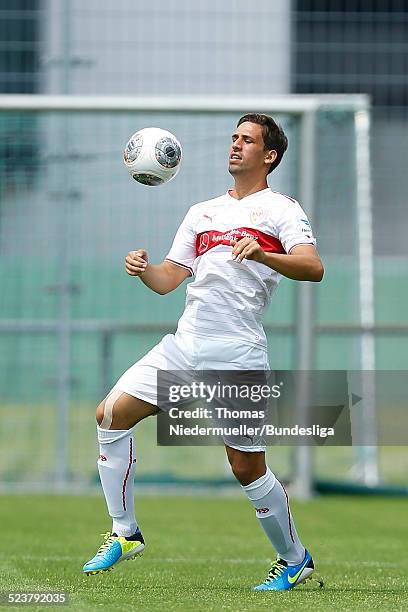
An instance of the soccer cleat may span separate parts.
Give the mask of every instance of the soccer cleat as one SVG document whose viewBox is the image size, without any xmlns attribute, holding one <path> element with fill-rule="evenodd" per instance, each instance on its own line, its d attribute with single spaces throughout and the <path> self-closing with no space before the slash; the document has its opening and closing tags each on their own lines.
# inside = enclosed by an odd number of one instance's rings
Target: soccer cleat
<svg viewBox="0 0 408 612">
<path fill-rule="evenodd" d="M 273 564 L 265 581 L 261 584 L 255 587 L 254 590 L 259 591 L 269 591 L 267 590 L 278 591 L 289 590 L 303 582 L 310 579 L 314 569 L 314 565 L 313 560 L 309 552 L 305 549 L 305 555 L 302 562 L 293 566 L 289 566 L 285 560 L 278 558 Z M 319 578 L 315 578 L 321 587 L 323 587 L 323 581 Z"/>
<path fill-rule="evenodd" d="M 142 554 L 144 547 L 144 540 L 140 531 L 137 531 L 130 539 L 122 536 L 118 536 L 114 533 L 109 532 L 102 534 L 104 541 L 93 558 L 88 561 L 83 567 L 83 572 L 88 575 L 92 575 L 112 570 L 114 565 L 124 560 L 132 559 Z"/>
</svg>

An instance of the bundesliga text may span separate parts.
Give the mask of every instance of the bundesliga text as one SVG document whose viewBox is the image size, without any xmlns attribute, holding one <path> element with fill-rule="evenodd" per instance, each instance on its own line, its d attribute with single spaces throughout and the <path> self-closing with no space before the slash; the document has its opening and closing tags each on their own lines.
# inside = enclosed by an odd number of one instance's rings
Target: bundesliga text
<svg viewBox="0 0 408 612">
<path fill-rule="evenodd" d="M 302 437 L 307 436 L 326 438 L 329 436 L 334 436 L 334 428 L 321 427 L 317 424 L 307 427 L 303 427 L 296 425 L 292 427 L 281 427 L 270 424 L 266 424 L 256 427 L 252 427 L 245 424 L 230 427 L 212 426 L 207 427 L 198 425 L 186 426 L 182 424 L 178 424 L 169 426 L 169 436 L 223 436 L 242 436 L 251 438 L 256 437 L 275 436 L 279 437 L 286 436 Z"/>
</svg>

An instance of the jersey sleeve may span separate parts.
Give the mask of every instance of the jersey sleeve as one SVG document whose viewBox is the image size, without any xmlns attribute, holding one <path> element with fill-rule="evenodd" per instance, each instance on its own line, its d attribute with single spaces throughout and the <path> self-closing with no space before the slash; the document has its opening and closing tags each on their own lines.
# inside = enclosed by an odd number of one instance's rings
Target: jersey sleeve
<svg viewBox="0 0 408 612">
<path fill-rule="evenodd" d="M 190 209 L 183 220 L 174 238 L 172 246 L 165 259 L 185 268 L 193 275 L 193 265 L 196 258 L 196 232 L 194 228 L 194 215 L 191 209 Z"/>
<path fill-rule="evenodd" d="M 297 202 L 293 201 L 286 208 L 283 214 L 278 221 L 276 229 L 278 234 L 278 237 L 287 254 L 297 245 L 306 244 L 316 245 L 316 240 L 313 234 L 312 228 L 307 216 L 301 207 Z"/>
</svg>

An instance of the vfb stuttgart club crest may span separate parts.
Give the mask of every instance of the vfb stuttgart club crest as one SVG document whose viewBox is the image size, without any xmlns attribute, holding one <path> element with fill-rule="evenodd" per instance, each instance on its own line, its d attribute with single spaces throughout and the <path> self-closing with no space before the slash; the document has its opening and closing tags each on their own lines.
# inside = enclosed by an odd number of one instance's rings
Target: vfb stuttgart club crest
<svg viewBox="0 0 408 612">
<path fill-rule="evenodd" d="M 250 220 L 253 225 L 257 225 L 263 221 L 265 217 L 265 210 L 262 208 L 259 207 L 252 209 L 250 213 Z"/>
</svg>

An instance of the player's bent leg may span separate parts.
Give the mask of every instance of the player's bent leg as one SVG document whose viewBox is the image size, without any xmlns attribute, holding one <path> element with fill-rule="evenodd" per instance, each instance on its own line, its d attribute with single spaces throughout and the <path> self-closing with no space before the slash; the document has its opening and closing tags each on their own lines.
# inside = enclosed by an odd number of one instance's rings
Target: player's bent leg
<svg viewBox="0 0 408 612">
<path fill-rule="evenodd" d="M 135 518 L 134 505 L 133 482 L 136 465 L 136 457 L 132 432 L 132 427 L 146 417 L 157 413 L 157 407 L 114 388 L 97 409 L 97 431 L 100 450 L 98 461 L 98 470 L 109 513 L 112 519 L 112 531 L 104 535 L 104 541 L 93 558 L 84 565 L 83 571 L 88 574 L 95 574 L 112 569 L 114 565 L 126 559 L 130 559 L 141 554 L 144 548 L 144 540 Z"/>
<path fill-rule="evenodd" d="M 130 429 L 146 417 L 157 414 L 159 410 L 156 406 L 141 399 L 135 397 L 115 387 L 99 405 L 96 410 L 96 419 L 99 427 L 103 429 L 114 429 L 119 430 Z"/>
<path fill-rule="evenodd" d="M 243 490 L 255 508 L 257 518 L 266 535 L 278 554 L 277 560 L 273 565 L 264 583 L 254 588 L 257 590 L 288 590 L 309 578 L 314 570 L 314 565 L 310 554 L 300 542 L 290 510 L 288 498 L 284 487 L 266 465 L 264 452 L 248 451 L 243 451 L 226 446 L 226 451 L 233 473 L 241 484 Z"/>
</svg>

